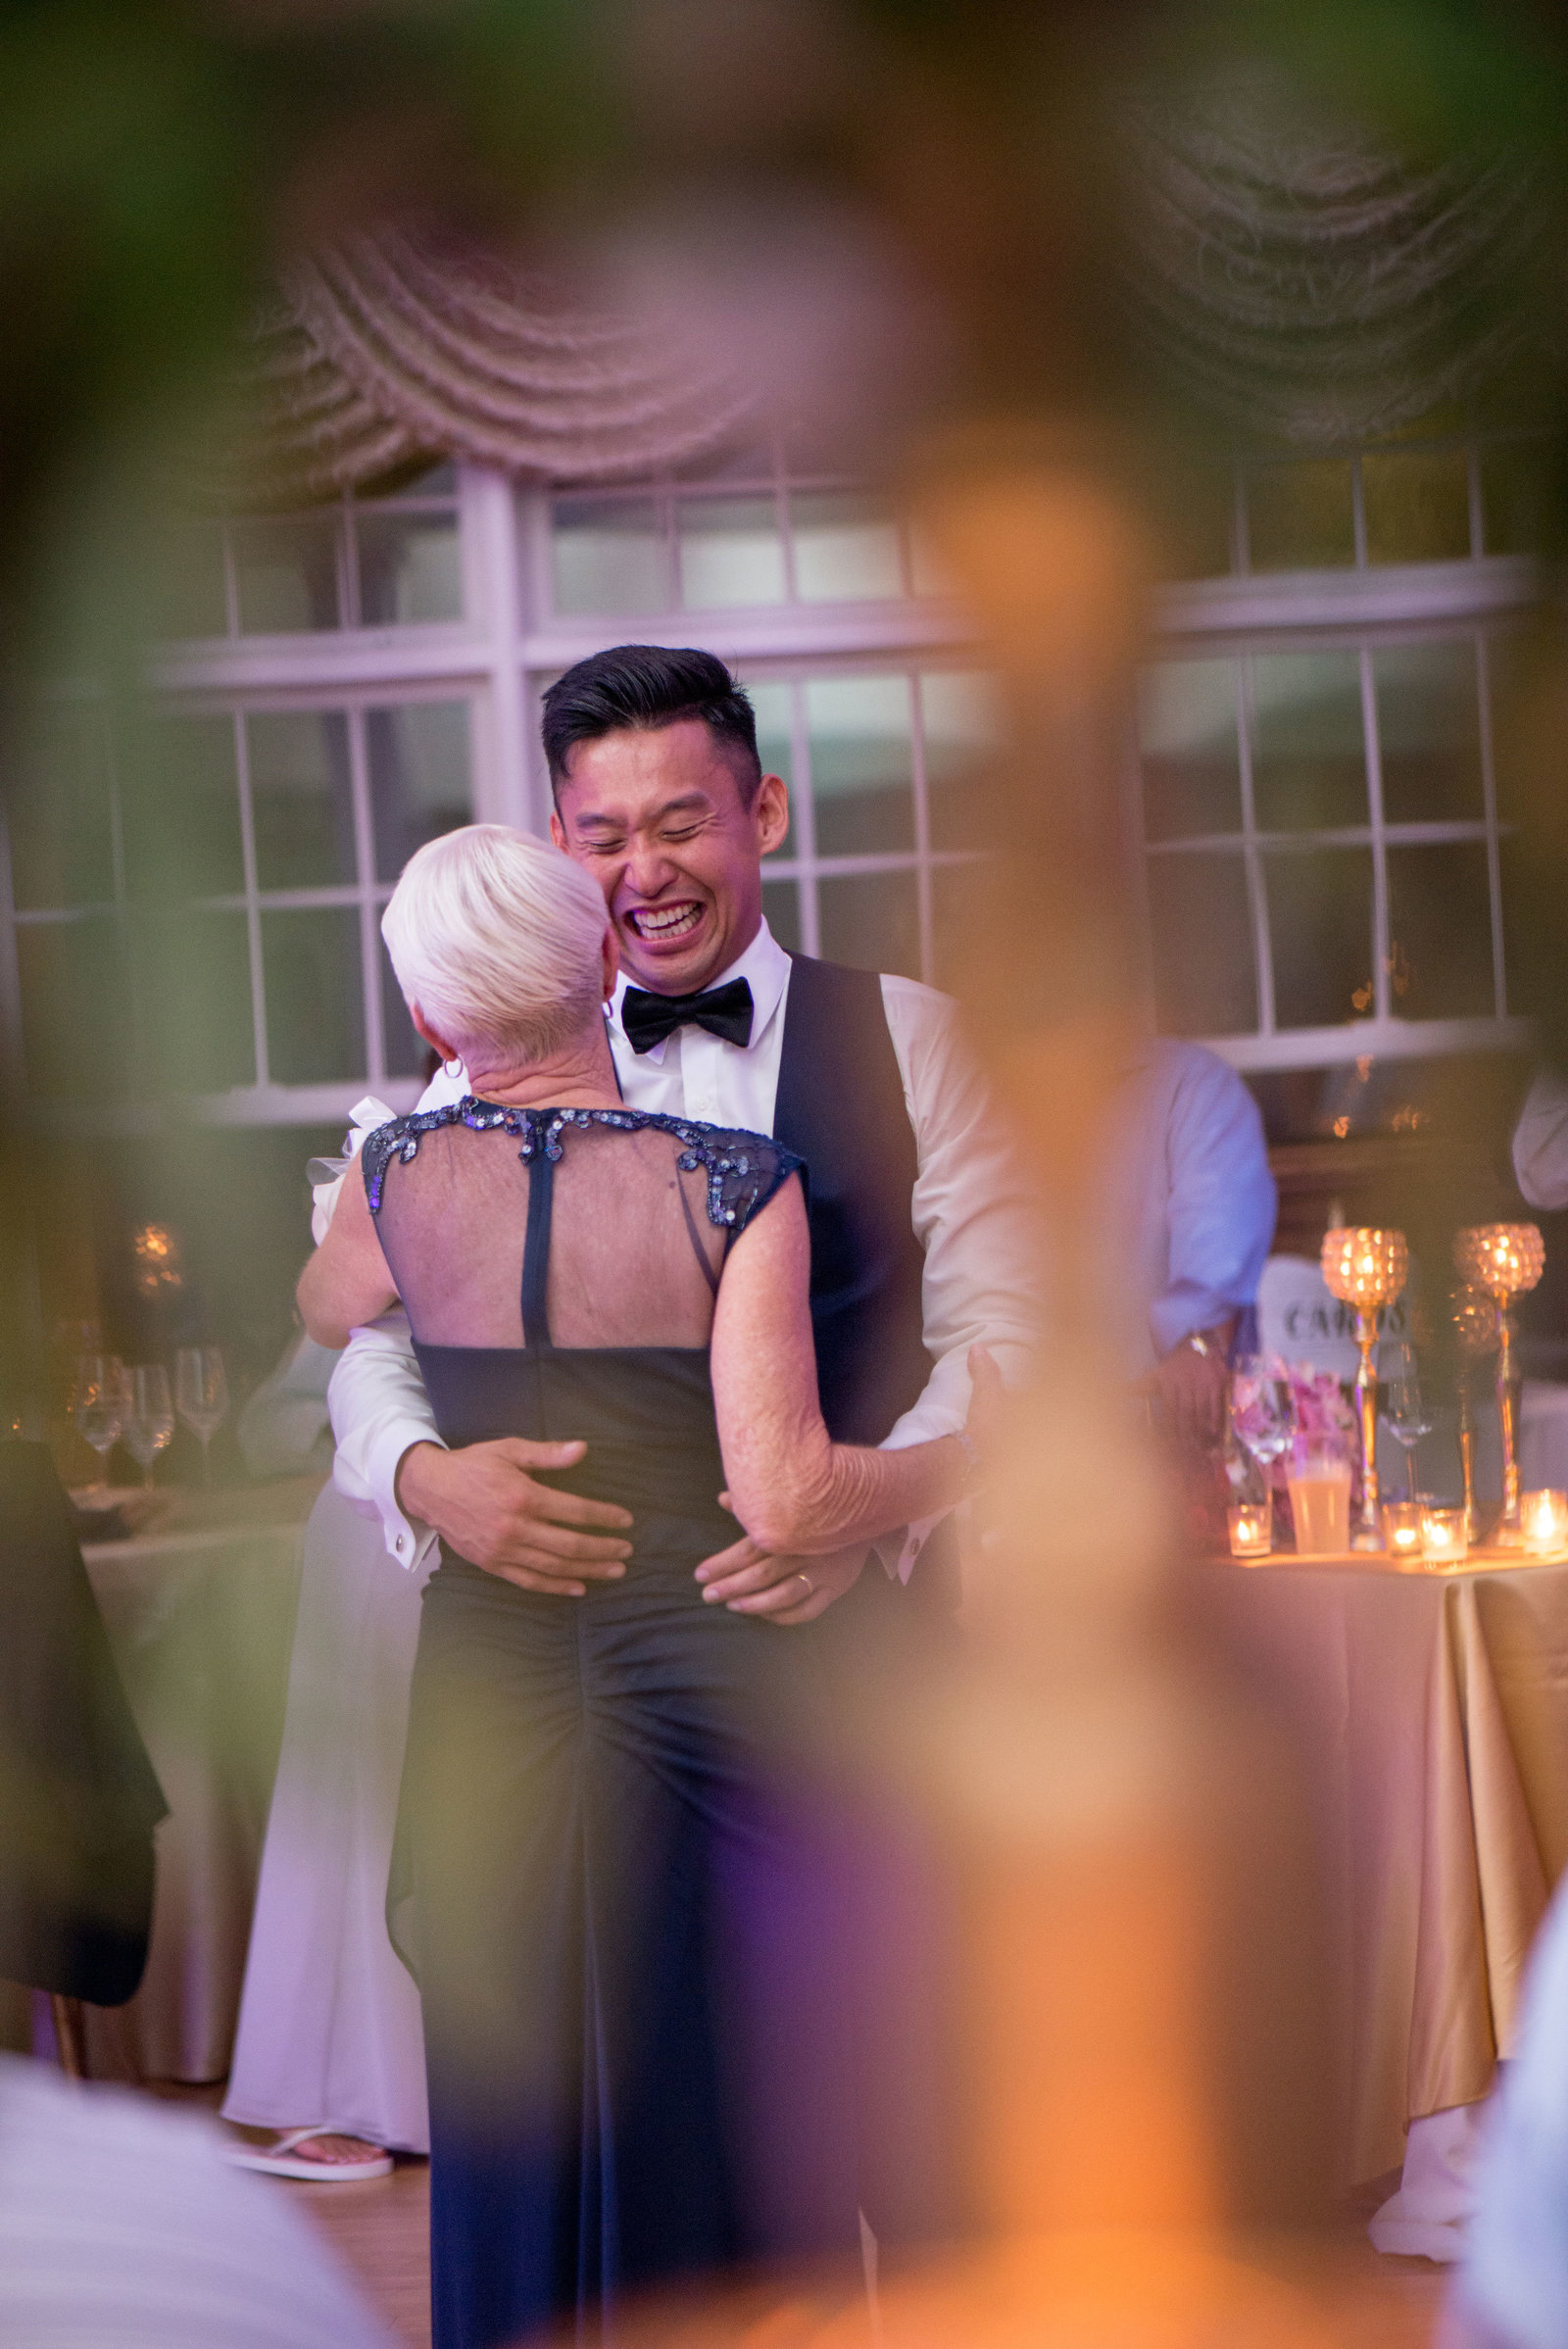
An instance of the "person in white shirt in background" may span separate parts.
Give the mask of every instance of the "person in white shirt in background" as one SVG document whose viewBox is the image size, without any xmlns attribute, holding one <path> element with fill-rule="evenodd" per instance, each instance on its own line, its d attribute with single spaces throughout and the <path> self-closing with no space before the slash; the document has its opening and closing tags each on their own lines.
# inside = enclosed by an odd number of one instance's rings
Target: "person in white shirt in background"
<svg viewBox="0 0 1568 2349">
<path fill-rule="evenodd" d="M 1102 1291 L 1117 1327 L 1127 1377 L 1155 1399 L 1161 1417 L 1182 1441 L 1210 1446 L 1224 1435 L 1228 1356 L 1242 1311 L 1255 1302 L 1259 1278 L 1273 1241 L 1278 1204 L 1260 1112 L 1241 1077 L 1214 1052 L 1195 1043 L 1152 1039 L 1131 1056 L 1111 1105 L 1102 1199 Z"/>
<path fill-rule="evenodd" d="M 351 2183 L 391 2171 L 391 2149 L 424 2155 L 429 2141 L 418 1993 L 392 1948 L 383 1913 L 424 1574 L 406 1575 L 389 1559 L 378 1535 L 328 1483 L 318 1495 L 306 1529 L 285 1719 L 259 1878 L 236 2037 L 222 2118 L 280 2133 L 269 2147 L 237 2141 L 228 2157 L 238 2165 L 295 2178 Z M 245 1405 L 237 1433 L 252 1475 L 278 1475 L 331 1462 L 325 1389 L 338 1357 L 301 1333 L 281 1363 Z M 341 1164 L 317 1161 L 318 1198 L 334 1199 Z M 379 1122 L 381 1105 L 366 1102 L 357 1110 Z M 317 1208 L 316 1238 L 326 1229 L 326 1210 Z"/>
<path fill-rule="evenodd" d="M 1541 1071 L 1532 1084 L 1515 1125 L 1511 1153 L 1516 1179 L 1525 1199 L 1539 1208 L 1550 1211 L 1568 1207 L 1568 1082 L 1552 1071 Z"/>
</svg>

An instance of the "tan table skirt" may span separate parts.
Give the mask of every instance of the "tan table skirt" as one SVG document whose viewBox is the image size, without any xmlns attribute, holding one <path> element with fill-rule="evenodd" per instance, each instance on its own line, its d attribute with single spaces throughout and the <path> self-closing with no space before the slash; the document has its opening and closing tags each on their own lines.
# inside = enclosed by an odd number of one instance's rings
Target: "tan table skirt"
<svg viewBox="0 0 1568 2349">
<path fill-rule="evenodd" d="M 1306 1766 L 1318 1792 L 1344 2027 L 1347 2108 L 1343 2160 L 1347 2183 L 1375 2178 L 1401 2164 L 1408 2122 L 1487 2094 L 1496 2059 L 1510 2048 L 1525 1959 L 1551 1888 L 1568 1859 L 1568 1564 L 1525 1565 L 1433 1576 L 1289 1561 L 1204 1573 L 1237 1644 L 1297 1713 Z"/>
<path fill-rule="evenodd" d="M 254 1896 L 280 1735 L 298 1581 L 301 1526 L 291 1523 L 184 1533 L 86 1547 L 84 1555 L 128 1698 L 171 1808 L 158 1833 L 154 1910 L 147 1970 L 136 1997 L 119 2010 L 88 2009 L 88 2061 L 91 2074 L 212 2082 L 227 2073 L 240 1995 Z"/>
</svg>

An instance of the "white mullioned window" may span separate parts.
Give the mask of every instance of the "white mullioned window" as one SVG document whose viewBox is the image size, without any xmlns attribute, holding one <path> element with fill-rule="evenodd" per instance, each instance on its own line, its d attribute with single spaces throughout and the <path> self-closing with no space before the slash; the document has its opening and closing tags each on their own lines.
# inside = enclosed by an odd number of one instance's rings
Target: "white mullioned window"
<svg viewBox="0 0 1568 2349">
<path fill-rule="evenodd" d="M 791 787 L 792 835 L 766 867 L 766 912 L 787 946 L 950 985 L 958 975 L 950 893 L 977 836 L 972 781 L 995 738 L 996 715 L 963 620 L 884 501 L 773 446 L 650 483 L 520 491 L 485 468 L 441 465 L 386 495 L 281 516 L 191 524 L 159 619 L 156 718 L 126 718 L 87 686 L 54 695 L 10 779 L 0 892 L 0 1014 L 13 1075 L 33 1097 L 179 1098 L 218 1123 L 329 1123 L 368 1089 L 404 1107 L 420 1090 L 420 1056 L 379 946 L 378 915 L 404 859 L 424 838 L 477 815 L 544 829 L 550 806 L 536 724 L 542 690 L 577 658 L 619 640 L 703 644 L 731 662 L 755 695 L 763 759 Z M 1159 654 L 1142 681 L 1134 804 L 1156 1018 L 1167 1032 L 1201 1036 L 1250 1072 L 1513 1042 L 1504 953 L 1508 827 L 1494 752 L 1494 708 L 1514 623 L 1540 594 L 1530 544 L 1535 452 L 1527 441 L 1431 440 L 1335 458 L 1253 461 L 1237 466 L 1210 538 L 1159 603 Z"/>
<path fill-rule="evenodd" d="M 1259 461 L 1237 466 L 1208 575 L 1163 591 L 1160 655 L 1141 679 L 1136 824 L 1142 838 L 1152 983 L 1161 1030 L 1200 1038 L 1250 1072 L 1519 1046 L 1525 1027 L 1510 1014 L 1505 939 L 1508 777 L 1498 772 L 1499 720 L 1521 624 L 1542 595 L 1531 523 L 1542 513 L 1540 453 L 1527 438 L 1430 439 L 1330 458 Z"/>
</svg>

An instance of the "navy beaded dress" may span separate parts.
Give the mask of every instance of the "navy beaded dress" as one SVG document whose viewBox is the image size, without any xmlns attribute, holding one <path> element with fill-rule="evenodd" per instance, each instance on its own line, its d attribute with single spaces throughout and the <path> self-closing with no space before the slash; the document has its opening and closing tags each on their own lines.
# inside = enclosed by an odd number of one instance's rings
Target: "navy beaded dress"
<svg viewBox="0 0 1568 2349">
<path fill-rule="evenodd" d="M 818 1627 L 785 1630 L 704 1602 L 693 1569 L 738 1534 L 716 1497 L 723 1485 L 707 1347 L 727 1248 L 801 1162 L 766 1138 L 627 1110 L 520 1110 L 468 1100 L 393 1121 L 366 1142 L 364 1179 L 442 1438 L 454 1446 L 509 1436 L 587 1442 L 583 1464 L 549 1481 L 627 1508 L 635 1520 L 625 1577 L 575 1599 L 529 1593 L 444 1551 L 424 1596 L 389 1917 L 421 1987 L 430 2101 L 434 2349 L 481 2349 L 575 2314 L 579 2339 L 605 2338 L 625 2291 L 748 2264 L 858 2255 L 857 2180 L 830 1705 Z"/>
</svg>

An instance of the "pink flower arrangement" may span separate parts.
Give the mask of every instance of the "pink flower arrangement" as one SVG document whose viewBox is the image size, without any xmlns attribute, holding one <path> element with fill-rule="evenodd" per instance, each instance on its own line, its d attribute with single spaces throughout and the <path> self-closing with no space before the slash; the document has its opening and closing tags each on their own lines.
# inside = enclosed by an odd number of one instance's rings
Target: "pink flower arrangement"
<svg viewBox="0 0 1568 2349">
<path fill-rule="evenodd" d="M 1336 1374 L 1315 1370 L 1308 1364 L 1289 1364 L 1287 1368 L 1295 1409 L 1298 1438 L 1321 1441 L 1339 1434 L 1353 1441 L 1356 1427 L 1355 1413 Z"/>
<path fill-rule="evenodd" d="M 1361 1482 L 1360 1448 L 1355 1408 L 1335 1373 L 1315 1370 L 1309 1363 L 1287 1364 L 1296 1416 L 1296 1443 L 1274 1466 L 1272 1482 L 1276 1496 L 1276 1510 L 1291 1516 L 1288 1485 L 1289 1465 L 1297 1445 L 1303 1450 L 1327 1444 L 1343 1450 L 1351 1471 L 1350 1504 L 1352 1512 L 1359 1506 Z"/>
</svg>

